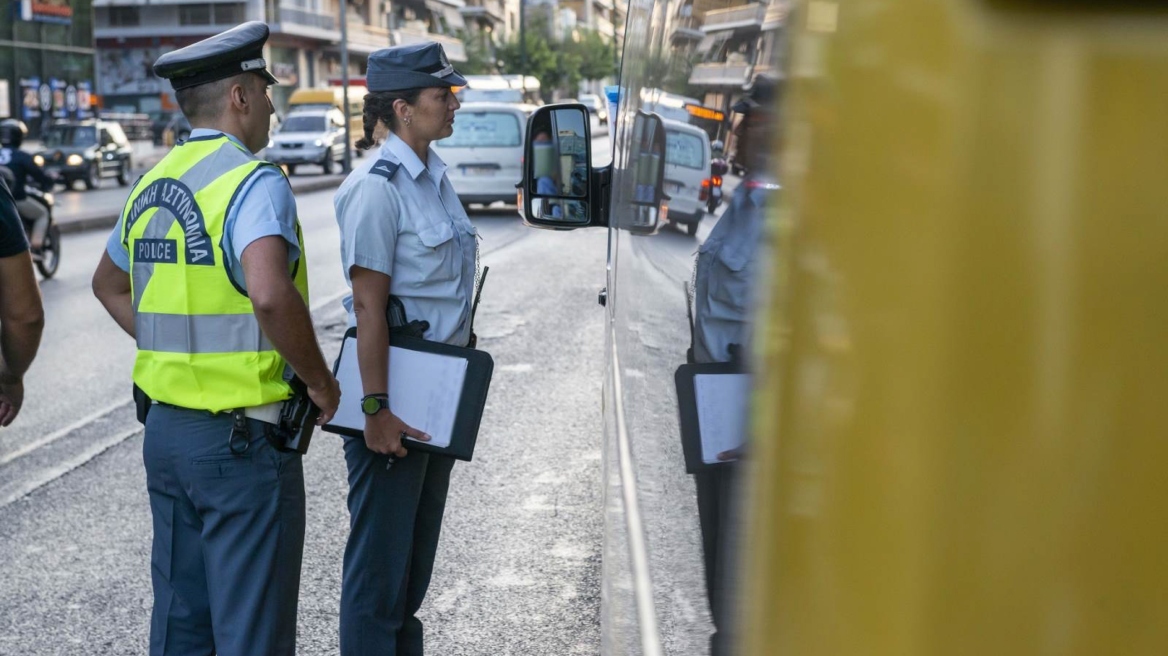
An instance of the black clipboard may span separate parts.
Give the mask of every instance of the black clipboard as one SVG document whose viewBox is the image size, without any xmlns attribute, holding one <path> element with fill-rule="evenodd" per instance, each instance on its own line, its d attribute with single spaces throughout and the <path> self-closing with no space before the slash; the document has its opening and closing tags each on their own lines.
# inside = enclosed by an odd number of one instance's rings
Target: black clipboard
<svg viewBox="0 0 1168 656">
<path fill-rule="evenodd" d="M 682 364 L 675 372 L 675 382 L 678 398 L 678 404 L 680 435 L 687 474 L 691 474 L 726 467 L 735 464 L 737 460 L 709 463 L 703 461 L 699 411 L 695 382 L 695 377 L 699 375 L 750 374 L 739 364 L 731 363 Z"/>
<path fill-rule="evenodd" d="M 439 454 L 465 461 L 471 461 L 493 371 L 493 360 L 488 352 L 451 345 L 398 334 L 390 334 L 390 347 L 465 359 L 467 363 L 466 373 L 455 416 L 450 446 L 442 447 L 411 439 L 406 440 L 406 449 Z M 333 376 L 338 376 L 340 366 L 346 355 L 346 349 L 356 349 L 356 327 L 348 329 L 343 339 L 341 350 L 333 367 Z M 363 428 L 331 422 L 321 427 L 324 431 L 352 437 L 363 437 Z M 342 405 L 347 403 L 359 405 L 363 395 L 361 389 L 351 390 L 342 389 Z M 339 408 L 337 414 L 331 421 L 336 422 L 341 421 L 341 412 Z M 351 408 L 345 415 L 352 418 Z M 364 415 L 360 414 L 362 427 Z"/>
</svg>

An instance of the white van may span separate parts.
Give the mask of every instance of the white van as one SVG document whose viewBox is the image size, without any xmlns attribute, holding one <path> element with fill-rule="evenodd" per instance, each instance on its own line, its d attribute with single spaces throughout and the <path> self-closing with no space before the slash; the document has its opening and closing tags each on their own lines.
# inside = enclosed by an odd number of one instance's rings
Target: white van
<svg viewBox="0 0 1168 656">
<path fill-rule="evenodd" d="M 701 128 L 682 122 L 664 119 L 666 140 L 664 192 L 671 197 L 668 204 L 668 221 L 685 225 L 686 231 L 691 236 L 696 234 L 700 220 L 706 215 L 710 181 L 711 148 L 708 134 Z"/>
<path fill-rule="evenodd" d="M 466 205 L 474 203 L 489 204 L 496 201 L 514 203 L 516 198 L 515 186 L 522 178 L 523 147 L 528 114 L 533 110 L 533 106 L 498 103 L 472 103 L 464 103 L 455 115 L 454 130 L 451 136 L 434 143 L 436 151 L 448 167 L 447 174 L 462 203 Z"/>
</svg>

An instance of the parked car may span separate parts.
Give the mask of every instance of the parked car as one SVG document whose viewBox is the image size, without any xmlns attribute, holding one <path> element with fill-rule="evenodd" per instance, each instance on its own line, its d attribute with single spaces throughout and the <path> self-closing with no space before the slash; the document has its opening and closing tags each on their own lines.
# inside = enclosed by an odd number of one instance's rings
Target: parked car
<svg viewBox="0 0 1168 656">
<path fill-rule="evenodd" d="M 43 132 L 41 139 L 44 148 L 33 158 L 49 175 L 68 188 L 78 181 L 82 181 L 88 190 L 96 188 L 102 178 L 111 177 L 116 179 L 119 185 L 126 186 L 129 182 L 132 174 L 131 147 L 120 125 L 115 122 L 97 119 L 79 121 L 65 121 L 54 123 Z"/>
<path fill-rule="evenodd" d="M 343 162 L 345 149 L 344 115 L 339 109 L 304 109 L 291 111 L 274 133 L 265 152 L 264 158 L 273 163 L 286 166 L 289 174 L 294 174 L 299 164 L 319 164 L 326 174 L 333 173 L 335 163 Z"/>
<path fill-rule="evenodd" d="M 580 94 L 577 101 L 585 105 L 592 116 L 597 118 L 600 124 L 605 125 L 608 123 L 607 104 L 601 97 L 595 94 Z"/>
<path fill-rule="evenodd" d="M 534 106 L 503 103 L 480 103 L 470 102 L 462 105 L 455 115 L 454 130 L 451 136 L 434 143 L 436 150 L 448 167 L 447 174 L 462 203 L 466 205 L 473 203 L 489 204 L 496 201 L 513 203 L 516 197 L 515 184 L 521 180 L 524 137 L 526 133 L 527 119 Z"/>
<path fill-rule="evenodd" d="M 689 235 L 695 235 L 700 221 L 706 213 L 709 199 L 711 180 L 710 172 L 711 150 L 708 134 L 701 128 L 687 123 L 664 119 L 666 143 L 665 154 L 664 192 L 670 196 L 668 216 L 669 221 L 684 226 Z"/>
</svg>

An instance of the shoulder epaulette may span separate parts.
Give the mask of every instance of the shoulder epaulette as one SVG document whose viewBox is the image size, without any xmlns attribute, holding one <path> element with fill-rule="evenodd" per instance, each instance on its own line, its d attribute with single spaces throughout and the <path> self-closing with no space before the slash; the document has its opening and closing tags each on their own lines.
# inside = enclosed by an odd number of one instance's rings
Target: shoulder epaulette
<svg viewBox="0 0 1168 656">
<path fill-rule="evenodd" d="M 384 177 L 388 180 L 391 180 L 400 167 L 400 164 L 385 159 L 381 159 L 376 162 L 370 170 L 371 174 L 379 175 Z"/>
</svg>

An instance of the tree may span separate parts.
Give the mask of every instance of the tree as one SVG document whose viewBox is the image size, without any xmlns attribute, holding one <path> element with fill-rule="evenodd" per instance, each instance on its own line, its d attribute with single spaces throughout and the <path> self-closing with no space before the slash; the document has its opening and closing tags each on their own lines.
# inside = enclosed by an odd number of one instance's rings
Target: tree
<svg viewBox="0 0 1168 656">
<path fill-rule="evenodd" d="M 546 13 L 533 12 L 528 15 L 526 43 L 527 47 L 527 74 L 539 78 L 542 88 L 547 92 L 560 89 L 574 96 L 583 80 L 598 80 L 614 74 L 614 48 L 593 30 L 577 30 L 560 41 L 552 38 L 550 17 Z M 521 73 L 521 60 L 518 36 L 497 50 L 501 72 L 508 74 Z"/>
</svg>

